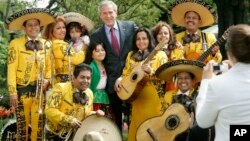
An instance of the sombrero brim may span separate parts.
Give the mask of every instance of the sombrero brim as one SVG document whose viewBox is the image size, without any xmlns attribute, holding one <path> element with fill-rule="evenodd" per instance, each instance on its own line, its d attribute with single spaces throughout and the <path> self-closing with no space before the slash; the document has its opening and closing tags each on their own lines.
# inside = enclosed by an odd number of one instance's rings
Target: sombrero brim
<svg viewBox="0 0 250 141">
<path fill-rule="evenodd" d="M 94 22 L 85 16 L 81 14 L 73 12 L 68 12 L 70 13 L 66 13 L 62 16 L 65 18 L 66 22 L 66 24 L 69 24 L 71 22 L 77 22 L 81 24 L 82 25 L 86 26 L 87 30 L 90 31 L 94 28 Z"/>
<path fill-rule="evenodd" d="M 55 21 L 56 13 L 53 12 L 48 9 L 40 8 L 35 8 L 31 9 L 26 9 L 17 13 L 16 13 L 9 17 L 8 18 L 6 21 L 7 26 L 8 24 L 8 29 L 11 30 L 22 30 L 23 28 L 23 23 L 28 20 L 31 19 L 38 19 L 40 22 L 40 26 L 46 26 L 46 25 Z"/>
<path fill-rule="evenodd" d="M 74 137 L 73 141 L 82 141 L 85 135 L 89 133 L 90 132 L 99 132 L 102 137 L 104 141 L 122 141 L 122 137 L 120 131 L 114 122 L 112 121 L 108 118 L 103 116 L 91 115 L 84 119 L 80 128 L 79 127 Z"/>
<path fill-rule="evenodd" d="M 165 63 L 156 70 L 156 76 L 161 79 L 167 81 L 172 80 L 174 75 L 180 72 L 189 72 L 193 74 L 194 74 L 196 82 L 199 82 L 201 80 L 203 68 L 205 65 L 205 64 L 199 61 L 189 60 L 176 60 Z"/>
<path fill-rule="evenodd" d="M 184 17 L 185 13 L 189 11 L 194 11 L 199 14 L 202 22 L 200 25 L 200 27 L 208 26 L 213 24 L 216 20 L 217 16 L 215 10 L 213 10 L 211 6 L 206 3 L 202 1 L 195 1 L 191 2 L 190 0 L 188 1 L 182 0 L 174 3 L 169 7 L 168 14 L 171 18 L 174 24 L 184 27 L 185 26 Z"/>
</svg>

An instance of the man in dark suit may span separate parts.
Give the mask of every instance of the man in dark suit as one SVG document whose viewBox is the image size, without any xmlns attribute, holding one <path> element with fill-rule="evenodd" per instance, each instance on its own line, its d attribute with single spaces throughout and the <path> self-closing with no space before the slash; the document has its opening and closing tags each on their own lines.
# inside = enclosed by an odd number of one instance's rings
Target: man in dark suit
<svg viewBox="0 0 250 141">
<path fill-rule="evenodd" d="M 122 101 L 118 97 L 114 89 L 114 85 L 116 80 L 121 74 L 125 64 L 126 58 L 128 53 L 133 47 L 132 41 L 134 33 L 137 27 L 134 22 L 130 21 L 121 21 L 117 20 L 117 5 L 113 1 L 107 0 L 103 0 L 100 4 L 98 8 L 99 16 L 103 23 L 103 25 L 94 32 L 91 36 L 91 41 L 96 42 L 103 42 L 106 53 L 106 57 L 104 61 L 104 65 L 106 69 L 108 77 L 107 83 L 106 90 L 109 96 L 110 101 L 115 117 L 116 123 L 121 130 L 122 128 Z M 118 42 L 118 45 L 115 45 L 114 41 L 114 35 L 116 39 L 115 43 Z"/>
</svg>

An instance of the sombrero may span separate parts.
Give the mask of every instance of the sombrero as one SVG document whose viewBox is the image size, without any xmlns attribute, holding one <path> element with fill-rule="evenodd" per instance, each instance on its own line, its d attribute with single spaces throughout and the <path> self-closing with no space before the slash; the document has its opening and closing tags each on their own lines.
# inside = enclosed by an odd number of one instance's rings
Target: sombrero
<svg viewBox="0 0 250 141">
<path fill-rule="evenodd" d="M 104 141 L 100 133 L 95 131 L 91 131 L 87 133 L 84 135 L 83 141 Z"/>
<path fill-rule="evenodd" d="M 91 31 L 94 27 L 94 22 L 85 16 L 81 14 L 74 12 L 68 12 L 70 13 L 66 13 L 62 16 L 65 18 L 66 22 L 66 24 L 69 24 L 71 22 L 77 22 L 81 24 L 81 25 L 85 25 L 88 31 Z"/>
<path fill-rule="evenodd" d="M 26 9 L 22 11 L 15 13 L 9 17 L 7 18 L 6 23 L 8 25 L 8 29 L 11 30 L 22 30 L 23 26 L 23 24 L 26 20 L 33 19 L 38 19 L 40 22 L 40 26 L 44 26 L 55 21 L 56 13 L 48 9 L 40 8 L 33 8 L 31 9 Z"/>
<path fill-rule="evenodd" d="M 166 63 L 161 66 L 157 69 L 155 74 L 156 74 L 157 77 L 163 80 L 172 80 L 173 76 L 178 73 L 181 72 L 189 72 L 193 74 L 194 74 L 196 82 L 199 82 L 201 80 L 203 68 L 206 65 L 202 62 L 193 60 L 184 60 L 180 59 L 182 60 L 174 60 Z"/>
<path fill-rule="evenodd" d="M 184 16 L 186 12 L 190 11 L 194 11 L 199 14 L 202 22 L 201 21 L 200 27 L 208 26 L 212 24 L 217 20 L 217 16 L 215 10 L 213 7 L 202 0 L 178 0 L 173 3 L 172 3 L 168 9 L 168 16 L 172 19 L 173 23 L 179 26 L 185 26 L 184 20 Z"/>
<path fill-rule="evenodd" d="M 88 133 L 94 132 L 95 134 L 99 134 L 99 138 L 100 140 L 100 135 L 103 140 L 104 141 L 122 141 L 122 137 L 120 131 L 116 125 L 112 120 L 107 117 L 103 116 L 99 116 L 95 114 L 89 116 L 85 119 L 83 121 L 80 128 L 79 127 L 73 139 L 73 141 L 82 141 L 90 134 Z"/>
</svg>

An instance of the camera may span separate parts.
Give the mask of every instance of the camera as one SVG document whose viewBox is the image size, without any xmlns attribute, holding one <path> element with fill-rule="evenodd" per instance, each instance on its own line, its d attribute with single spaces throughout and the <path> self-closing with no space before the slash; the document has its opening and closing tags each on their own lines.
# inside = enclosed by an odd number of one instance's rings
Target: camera
<svg viewBox="0 0 250 141">
<path fill-rule="evenodd" d="M 229 68 L 228 64 L 217 64 L 213 65 L 213 68 L 214 72 L 218 73 L 223 72 L 225 72 L 229 70 Z"/>
</svg>

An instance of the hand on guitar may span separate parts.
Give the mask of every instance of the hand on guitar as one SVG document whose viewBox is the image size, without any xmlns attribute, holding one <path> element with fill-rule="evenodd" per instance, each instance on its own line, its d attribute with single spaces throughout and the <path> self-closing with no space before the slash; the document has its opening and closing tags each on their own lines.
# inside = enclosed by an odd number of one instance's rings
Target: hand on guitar
<svg viewBox="0 0 250 141">
<path fill-rule="evenodd" d="M 217 52 L 218 52 L 220 47 L 217 45 L 216 44 L 212 50 L 212 56 L 215 56 Z"/>
<path fill-rule="evenodd" d="M 143 71 L 147 74 L 150 74 L 151 72 L 151 68 L 149 64 L 143 64 L 141 67 Z"/>
<path fill-rule="evenodd" d="M 120 76 L 116 81 L 114 86 L 114 90 L 117 92 L 119 92 L 121 88 L 121 84 L 122 78 Z"/>
<path fill-rule="evenodd" d="M 122 77 L 119 77 L 116 81 L 114 86 L 114 90 L 117 92 L 119 92 L 121 89 L 122 85 L 121 80 L 122 82 Z M 146 73 L 144 74 L 148 74 L 148 75 L 151 73 L 151 69 L 150 64 L 142 64 L 141 69 Z"/>
</svg>

